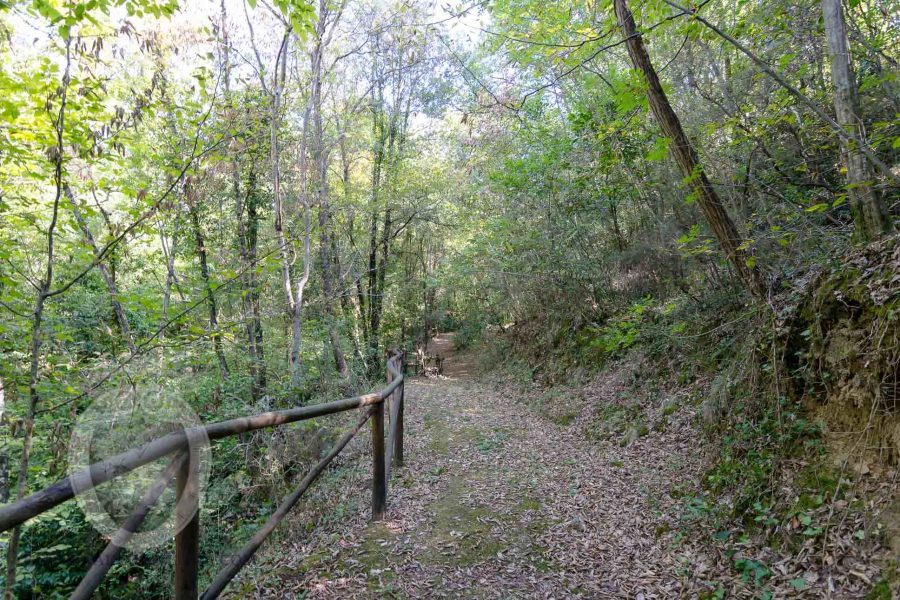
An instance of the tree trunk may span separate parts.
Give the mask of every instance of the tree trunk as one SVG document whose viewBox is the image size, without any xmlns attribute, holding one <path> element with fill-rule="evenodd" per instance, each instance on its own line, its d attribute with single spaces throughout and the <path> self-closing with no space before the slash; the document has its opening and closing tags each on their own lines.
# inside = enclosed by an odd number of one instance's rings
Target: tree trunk
<svg viewBox="0 0 900 600">
<path fill-rule="evenodd" d="M 865 133 L 859 111 L 857 87 L 850 59 L 850 54 L 841 0 L 821 0 L 825 29 L 830 55 L 835 110 L 838 123 L 856 139 L 865 140 Z M 872 185 L 874 177 L 868 162 L 858 146 L 854 141 L 841 137 L 842 160 L 847 171 L 848 187 L 847 191 L 852 214 L 856 225 L 856 237 L 862 241 L 871 241 L 890 231 L 892 227 L 881 195 Z"/>
<path fill-rule="evenodd" d="M 106 285 L 114 312 L 124 338 L 131 354 L 136 355 L 137 351 L 127 318 L 120 302 L 115 281 L 107 265 L 103 262 L 98 262 L 97 267 Z M 75 220 L 85 239 L 91 247 L 93 255 L 96 261 L 100 256 L 100 250 L 71 190 L 66 183 L 64 191 L 70 203 Z"/>
<path fill-rule="evenodd" d="M 262 325 L 259 276 L 256 267 L 258 252 L 258 244 L 260 219 L 259 208 L 262 200 L 257 192 L 257 179 L 255 171 L 251 171 L 251 181 L 247 185 L 246 214 L 246 248 L 245 265 L 248 270 L 245 285 L 246 291 L 245 306 L 248 317 L 247 329 L 252 349 L 251 357 L 255 362 L 254 395 L 255 399 L 261 398 L 265 393 L 267 382 L 266 366 L 264 346 L 264 334 Z"/>
<path fill-rule="evenodd" d="M 765 294 L 765 286 L 757 269 L 750 260 L 750 256 L 742 247 L 742 239 L 709 180 L 663 89 L 625 0 L 613 0 L 619 26 L 625 35 L 627 49 L 633 65 L 644 75 L 650 107 L 661 128 L 670 141 L 670 152 L 679 165 L 685 178 L 689 181 L 708 224 L 739 278 L 754 296 L 761 297 Z"/>
<path fill-rule="evenodd" d="M 316 27 L 316 41 L 311 54 L 311 68 L 312 74 L 310 97 L 313 126 L 312 147 L 313 161 L 315 165 L 315 177 L 316 193 L 319 210 L 318 218 L 319 228 L 319 250 L 323 287 L 325 320 L 335 367 L 342 378 L 346 380 L 349 376 L 349 368 L 340 342 L 335 315 L 334 281 L 331 262 L 330 227 L 330 209 L 328 195 L 328 153 L 325 147 L 324 130 L 322 110 L 322 62 L 325 43 L 325 31 L 329 17 L 329 13 L 325 0 L 320 0 L 318 21 Z"/>
<path fill-rule="evenodd" d="M 171 242 L 167 239 L 163 222 L 159 220 L 159 233 L 160 245 L 164 256 L 167 273 L 164 288 L 162 307 L 162 311 L 159 335 L 159 340 L 164 340 L 166 331 L 165 327 L 169 325 L 169 315 L 171 304 L 172 290 L 176 290 L 181 300 L 184 301 L 184 296 L 178 283 L 178 279 L 175 269 L 176 247 L 176 240 L 173 236 Z"/>
<path fill-rule="evenodd" d="M 228 379 L 229 371 L 222 344 L 221 334 L 218 323 L 218 309 L 212 285 L 210 280 L 207 251 L 199 217 L 199 211 L 189 183 L 186 192 L 189 214 L 196 247 L 197 254 L 200 265 L 200 272 L 204 285 L 208 309 L 210 334 L 213 342 L 214 351 L 217 357 L 220 373 L 223 379 Z"/>
<path fill-rule="evenodd" d="M 263 333 L 259 305 L 259 285 L 256 267 L 257 257 L 259 221 L 258 209 L 259 201 L 257 193 L 257 175 L 252 161 L 245 195 L 241 188 L 241 162 L 237 153 L 228 144 L 225 151 L 230 160 L 231 187 L 235 205 L 235 210 L 238 232 L 238 246 L 242 272 L 240 279 L 241 287 L 241 308 L 248 344 L 247 346 L 251 379 L 251 398 L 255 403 L 265 394 L 266 384 L 266 367 L 263 346 Z M 230 53 L 227 12 L 224 0 L 222 0 L 220 28 L 223 76 L 228 115 L 236 117 L 236 112 L 232 103 Z"/>
<path fill-rule="evenodd" d="M 56 141 L 56 150 L 54 170 L 55 190 L 51 219 L 46 232 L 46 264 L 44 276 L 40 282 L 32 315 L 30 364 L 28 382 L 28 405 L 24 429 L 22 449 L 18 469 L 16 500 L 24 498 L 27 488 L 27 480 L 33 436 L 34 422 L 40 397 L 38 386 L 40 378 L 40 369 L 42 345 L 42 331 L 45 303 L 50 294 L 54 279 L 56 229 L 58 222 L 60 202 L 64 191 L 63 174 L 63 161 L 65 150 L 64 138 L 68 88 L 70 83 L 71 49 L 71 39 L 66 39 L 66 62 L 60 88 L 60 108 L 54 125 Z M 16 526 L 10 535 L 7 547 L 7 559 L 5 581 L 5 597 L 11 600 L 16 581 L 18 550 L 21 534 L 21 526 Z"/>
<path fill-rule="evenodd" d="M 370 324 L 371 332 L 370 346 L 373 356 L 377 356 L 380 343 L 380 329 L 383 306 L 387 265 L 389 254 L 389 245 L 390 239 L 389 234 L 392 224 L 390 207 L 385 207 L 384 218 L 381 231 L 381 238 L 378 245 L 380 249 L 380 259 L 376 270 L 374 292 L 371 302 L 371 320 Z"/>
<path fill-rule="evenodd" d="M 355 354 L 365 367 L 366 359 L 361 349 L 360 338 L 360 324 L 363 328 L 362 337 L 363 341 L 367 340 L 365 313 L 365 300 L 362 287 L 361 278 L 355 270 L 352 274 L 348 272 L 348 278 L 352 278 L 352 282 L 346 291 L 341 295 L 342 303 L 345 313 L 352 324 L 352 341 Z M 350 160 L 343 131 L 338 142 L 341 155 L 343 191 L 347 206 L 350 206 Z M 347 226 L 348 236 L 351 249 L 355 248 L 354 234 L 355 220 L 352 212 L 349 213 Z M 335 269 L 340 272 L 337 253 L 335 253 Z"/>
<path fill-rule="evenodd" d="M 5 443 L 0 449 L 0 504 L 5 504 L 9 499 L 10 484 L 9 477 L 9 463 L 8 448 Z M 5 427 L 10 430 L 10 425 L 5 412 L 6 403 L 11 403 L 11 396 L 8 392 L 6 381 L 0 379 L 0 428 Z M 4 439 L 11 439 L 11 437 L 7 437 Z"/>
<path fill-rule="evenodd" d="M 294 252 L 284 229 L 284 212 L 281 186 L 279 133 L 282 95 L 286 80 L 288 47 L 292 27 L 288 25 L 277 53 L 270 90 L 265 79 L 266 68 L 261 62 L 257 64 L 261 86 L 268 96 L 270 115 L 269 130 L 271 179 L 274 204 L 274 227 L 280 251 L 282 284 L 285 294 L 288 315 L 291 326 L 291 342 L 288 356 L 291 387 L 298 391 L 302 383 L 301 364 L 301 353 L 302 331 L 301 327 L 303 292 L 309 279 L 310 263 L 310 234 L 311 228 L 310 205 L 306 193 L 306 148 L 308 129 L 309 106 L 306 112 L 300 151 L 301 203 L 304 209 L 305 231 L 303 239 L 303 275 L 294 283 L 293 271 Z M 255 45 L 251 28 L 251 43 Z"/>
</svg>

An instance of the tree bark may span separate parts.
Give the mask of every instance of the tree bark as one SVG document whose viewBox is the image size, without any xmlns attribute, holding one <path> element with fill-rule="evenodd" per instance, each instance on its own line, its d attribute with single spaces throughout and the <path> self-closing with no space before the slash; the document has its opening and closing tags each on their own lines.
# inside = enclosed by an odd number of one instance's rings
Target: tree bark
<svg viewBox="0 0 900 600">
<path fill-rule="evenodd" d="M 218 308 L 210 278 L 207 253 L 205 243 L 205 239 L 201 227 L 198 207 L 194 198 L 192 189 L 189 182 L 185 190 L 193 235 L 200 268 L 201 278 L 204 284 L 209 317 L 209 327 L 214 349 L 217 359 L 221 376 L 225 379 L 229 378 L 229 370 L 223 347 L 218 321 Z"/>
<path fill-rule="evenodd" d="M 262 61 L 257 48 L 252 23 L 247 13 L 247 22 L 251 42 L 257 61 L 257 71 L 261 87 L 268 99 L 270 113 L 269 128 L 269 154 L 274 210 L 274 228 L 280 251 L 282 284 L 285 294 L 291 333 L 291 341 L 288 357 L 291 386 L 295 391 L 299 390 L 302 382 L 301 363 L 302 330 L 301 326 L 303 294 L 310 276 L 310 243 L 311 227 L 310 204 L 306 194 L 307 172 L 306 148 L 308 135 L 309 105 L 304 116 L 300 155 L 300 203 L 303 207 L 305 230 L 303 237 L 303 274 L 294 282 L 293 266 L 295 254 L 292 242 L 284 232 L 284 211 L 281 185 L 279 133 L 283 91 L 286 82 L 288 46 L 291 38 L 292 26 L 287 24 L 276 57 L 270 89 L 265 75 L 268 71 Z"/>
<path fill-rule="evenodd" d="M 164 258 L 167 272 L 164 287 L 162 306 L 162 311 L 159 335 L 159 340 L 164 340 L 166 333 L 165 327 L 169 322 L 169 314 L 170 310 L 172 293 L 173 289 L 177 291 L 181 300 L 184 301 L 184 297 L 178 282 L 177 274 L 175 270 L 176 246 L 176 240 L 173 236 L 171 242 L 167 239 L 163 222 L 159 220 L 159 234 L 160 244 Z"/>
<path fill-rule="evenodd" d="M 821 0 L 822 10 L 831 63 L 832 82 L 834 89 L 834 102 L 837 122 L 856 139 L 865 140 L 865 133 L 859 113 L 858 93 L 854 74 L 851 64 L 849 47 L 841 0 Z M 852 215 L 856 224 L 856 237 L 862 241 L 871 241 L 890 231 L 892 227 L 882 196 L 872 185 L 874 178 L 868 162 L 855 141 L 841 137 L 842 160 L 847 171 L 848 193 Z"/>
<path fill-rule="evenodd" d="M 56 229 L 58 223 L 60 202 L 64 191 L 63 170 L 65 120 L 67 104 L 67 94 L 70 82 L 71 52 L 71 39 L 66 39 L 66 59 L 65 68 L 60 87 L 60 108 L 54 124 L 56 147 L 54 171 L 55 189 L 51 219 L 46 232 L 46 264 L 44 276 L 39 283 L 32 315 L 30 364 L 28 382 L 28 404 L 23 437 L 23 444 L 18 468 L 16 494 L 16 499 L 21 500 L 25 495 L 27 488 L 27 479 L 33 436 L 34 422 L 40 397 L 38 386 L 40 378 L 40 368 L 42 345 L 42 329 L 45 305 L 53 284 L 55 255 Z M 21 525 L 12 530 L 7 547 L 7 558 L 5 582 L 5 595 L 8 600 L 12 600 L 17 574 L 18 547 L 21 535 Z"/>
<path fill-rule="evenodd" d="M 374 370 L 377 363 L 379 336 L 380 312 L 377 307 L 378 303 L 378 233 L 379 205 L 383 166 L 385 154 L 386 137 L 384 129 L 383 107 L 379 89 L 379 96 L 373 109 L 373 127 L 374 137 L 373 160 L 371 182 L 371 217 L 369 233 L 369 242 L 366 303 L 368 325 L 366 331 L 369 350 L 368 358 L 370 367 Z"/>
<path fill-rule="evenodd" d="M 0 448 L 0 504 L 5 504 L 9 499 L 10 484 L 9 477 L 9 462 L 8 447 L 5 442 Z M 6 415 L 5 408 L 7 404 L 11 400 L 6 381 L 0 378 L 0 428 L 4 428 L 11 429 L 9 421 Z M 11 440 L 11 431 L 4 439 Z"/>
<path fill-rule="evenodd" d="M 245 283 L 245 307 L 248 317 L 247 330 L 252 350 L 251 357 L 255 363 L 255 369 L 251 369 L 251 375 L 255 372 L 254 383 L 254 398 L 259 400 L 265 393 L 267 382 L 267 371 L 264 347 L 264 334 L 261 315 L 260 286 L 259 276 L 256 267 L 258 252 L 258 243 L 260 219 L 259 208 L 262 202 L 257 189 L 257 176 L 255 171 L 251 171 L 250 178 L 247 188 L 246 207 L 246 215 L 245 252 L 244 261 L 247 271 Z"/>
<path fill-rule="evenodd" d="M 241 190 L 241 162 L 238 154 L 230 144 L 225 148 L 230 161 L 231 190 L 234 200 L 238 234 L 238 247 L 242 270 L 241 283 L 241 310 L 248 343 L 247 347 L 251 380 L 251 398 L 255 403 L 266 393 L 266 367 L 263 346 L 263 331 L 260 313 L 259 284 L 256 268 L 259 224 L 257 184 L 257 175 L 252 161 L 245 193 Z M 220 27 L 223 76 L 228 115 L 235 119 L 237 113 L 232 103 L 230 52 L 227 12 L 224 0 L 222 0 Z"/>
<path fill-rule="evenodd" d="M 318 21 L 316 25 L 316 41 L 311 54 L 311 76 L 310 99 L 313 125 L 312 146 L 313 161 L 315 165 L 315 182 L 318 207 L 319 241 L 319 252 L 323 286 L 324 304 L 324 315 L 335 367 L 342 378 L 346 380 L 349 376 L 349 368 L 342 348 L 335 317 L 334 281 L 331 260 L 331 246 L 329 238 L 331 229 L 330 209 L 328 194 L 328 153 L 325 146 L 322 106 L 322 81 L 323 73 L 322 64 L 326 41 L 326 30 L 329 24 L 330 14 L 326 0 L 320 0 Z"/>
<path fill-rule="evenodd" d="M 750 256 L 742 246 L 743 242 L 737 229 L 708 179 L 695 151 L 683 129 L 680 120 L 670 104 L 644 45 L 642 36 L 638 33 L 635 22 L 626 0 L 613 0 L 619 26 L 624 33 L 629 56 L 635 68 L 642 73 L 646 84 L 650 107 L 661 128 L 670 141 L 670 151 L 697 197 L 698 203 L 713 233 L 738 277 L 754 296 L 761 297 L 765 294 L 765 286 L 757 268 L 750 260 Z"/>
<path fill-rule="evenodd" d="M 127 317 L 120 302 L 116 284 L 114 279 L 107 265 L 103 262 L 98 262 L 97 266 L 106 285 L 114 312 L 124 338 L 131 354 L 136 354 L 137 350 Z M 100 250 L 71 190 L 68 184 L 64 184 L 64 192 L 71 205 L 74 218 L 85 239 L 91 247 L 95 260 L 100 257 Z"/>
</svg>

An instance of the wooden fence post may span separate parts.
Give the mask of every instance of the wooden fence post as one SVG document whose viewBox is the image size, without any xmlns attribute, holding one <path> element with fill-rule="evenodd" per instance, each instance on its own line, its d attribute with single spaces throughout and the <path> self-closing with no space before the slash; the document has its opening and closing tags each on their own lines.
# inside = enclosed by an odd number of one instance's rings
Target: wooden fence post
<svg viewBox="0 0 900 600">
<path fill-rule="evenodd" d="M 405 379 L 400 385 L 399 390 L 398 405 L 396 413 L 397 418 L 396 431 L 396 436 L 394 441 L 393 456 L 393 462 L 395 467 L 402 467 L 404 462 L 404 450 L 403 446 L 404 426 L 404 401 Z"/>
<path fill-rule="evenodd" d="M 179 600 L 198 600 L 198 570 L 200 533 L 199 528 L 199 505 L 198 456 L 188 450 L 188 455 L 178 472 L 176 486 L 176 522 L 180 523 L 187 515 L 193 513 L 192 517 L 177 534 L 175 540 L 175 564 L 174 599 Z"/>
<path fill-rule="evenodd" d="M 387 495 L 385 474 L 386 470 L 385 457 L 384 422 L 384 400 L 376 405 L 371 419 L 372 427 L 373 461 L 372 502 L 372 518 L 377 521 L 383 519 L 386 506 L 386 495 Z"/>
</svg>

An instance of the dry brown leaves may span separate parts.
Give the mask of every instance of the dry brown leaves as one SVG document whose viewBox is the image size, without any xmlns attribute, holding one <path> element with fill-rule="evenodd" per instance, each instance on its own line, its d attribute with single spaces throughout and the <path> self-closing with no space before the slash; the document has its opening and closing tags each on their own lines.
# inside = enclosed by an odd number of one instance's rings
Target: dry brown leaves
<svg viewBox="0 0 900 600">
<path fill-rule="evenodd" d="M 703 466 L 701 437 L 695 429 L 692 406 L 667 411 L 666 428 L 655 428 L 624 448 L 616 440 L 588 441 L 583 431 L 599 407 L 618 400 L 626 387 L 623 377 L 612 374 L 586 389 L 583 411 L 571 427 L 557 425 L 530 412 L 512 390 L 494 388 L 462 377 L 410 381 L 407 390 L 407 466 L 395 473 L 389 492 L 389 518 L 382 523 L 369 523 L 369 461 L 365 436 L 355 444 L 355 455 L 342 460 L 344 470 L 318 486 L 322 491 L 299 508 L 290 533 L 271 545 L 231 592 L 238 596 L 277 598 L 606 598 L 655 599 L 702 596 L 720 588 L 733 598 L 759 597 L 760 589 L 734 569 L 734 557 L 712 543 L 709 533 L 686 534 L 679 517 L 682 501 L 673 497 L 673 490 L 696 489 Z M 731 547 L 738 555 L 765 563 L 774 575 L 765 584 L 774 597 L 859 597 L 877 575 L 877 569 L 847 535 L 859 524 L 849 523 L 831 536 L 837 541 L 782 555 L 749 540 Z M 323 519 L 320 512 L 336 505 L 344 508 L 338 518 Z M 805 590 L 797 591 L 797 578 L 803 578 Z"/>
</svg>

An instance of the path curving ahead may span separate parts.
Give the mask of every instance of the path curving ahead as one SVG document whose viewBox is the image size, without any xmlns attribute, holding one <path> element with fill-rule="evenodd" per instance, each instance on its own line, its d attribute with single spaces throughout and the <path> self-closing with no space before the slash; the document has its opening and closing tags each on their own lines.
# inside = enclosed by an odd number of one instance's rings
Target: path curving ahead
<svg viewBox="0 0 900 600">
<path fill-rule="evenodd" d="M 668 448 L 627 448 L 587 441 L 582 435 L 535 414 L 507 392 L 498 391 L 469 377 L 473 363 L 452 353 L 452 339 L 446 335 L 437 339 L 435 349 L 447 357 L 444 378 L 409 380 L 406 395 L 406 467 L 395 474 L 390 489 L 387 521 L 366 523 L 365 510 L 329 535 L 317 535 L 311 543 L 301 543 L 270 572 L 270 580 L 255 590 L 259 597 L 358 598 L 669 598 L 683 594 L 685 580 L 661 540 L 658 521 L 652 516 L 660 514 L 658 463 L 677 469 Z"/>
</svg>

